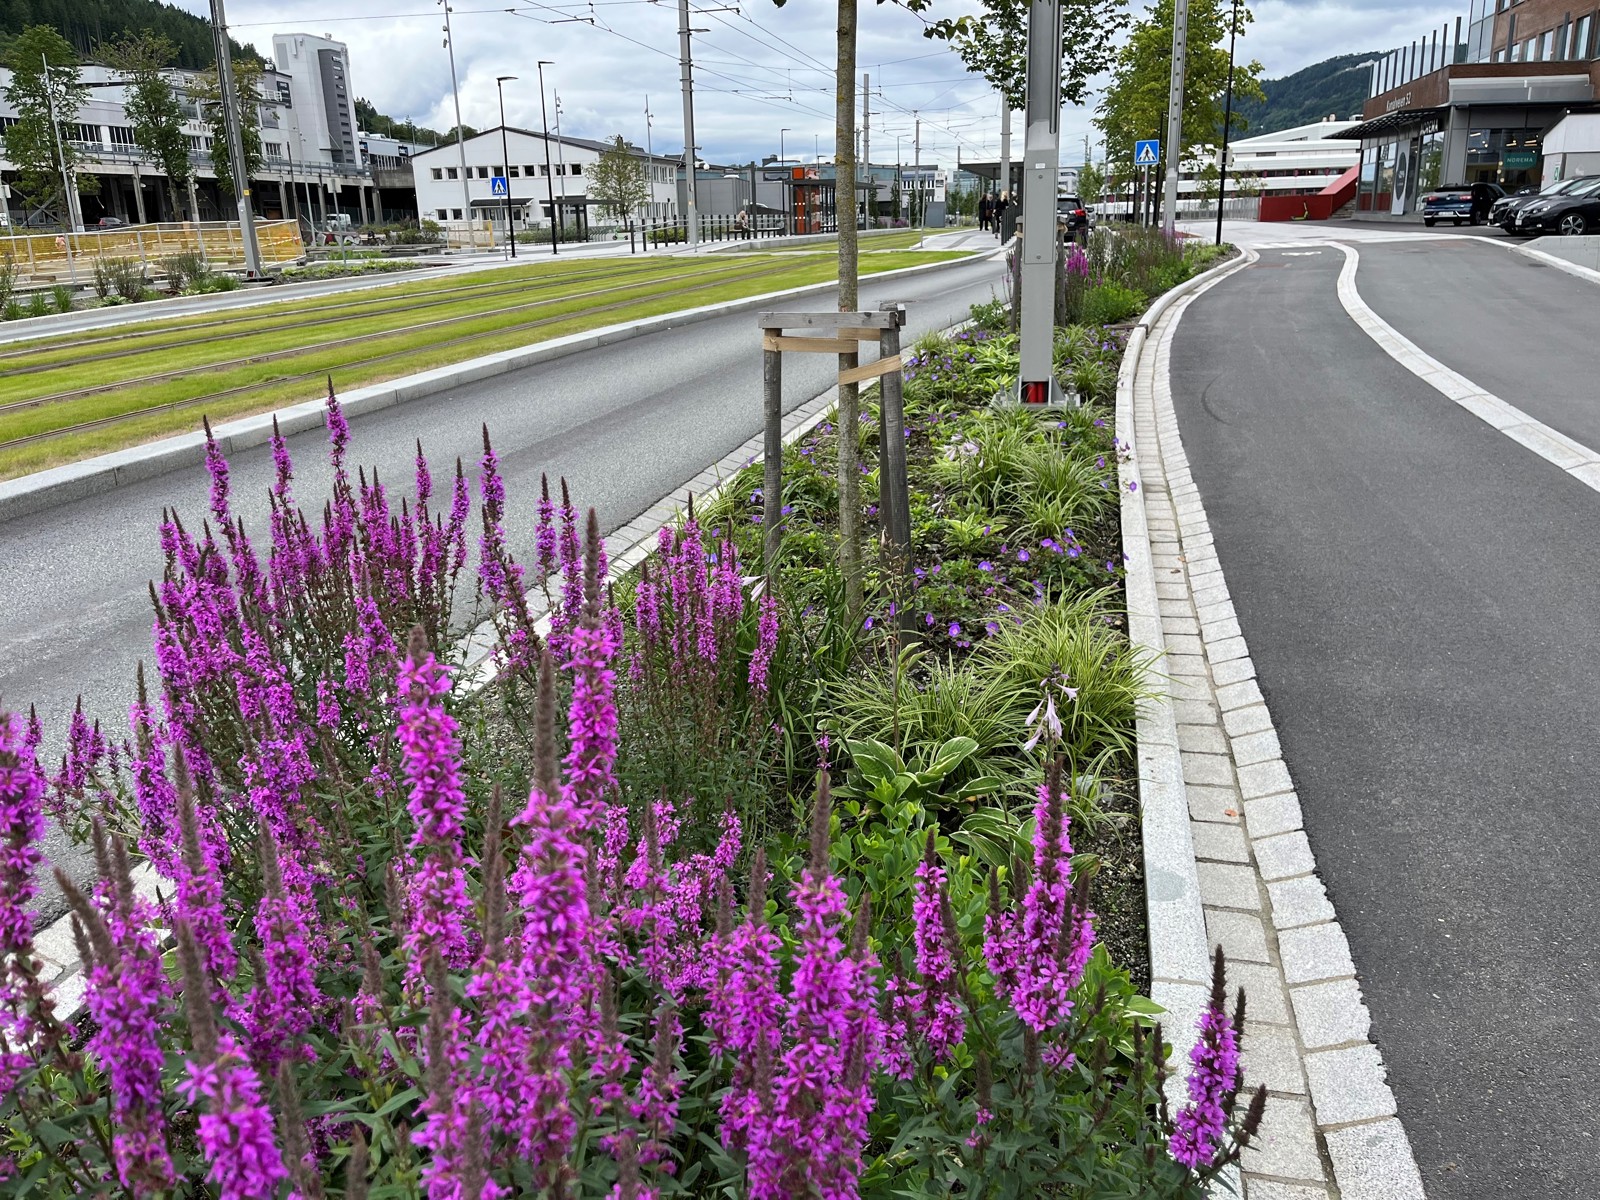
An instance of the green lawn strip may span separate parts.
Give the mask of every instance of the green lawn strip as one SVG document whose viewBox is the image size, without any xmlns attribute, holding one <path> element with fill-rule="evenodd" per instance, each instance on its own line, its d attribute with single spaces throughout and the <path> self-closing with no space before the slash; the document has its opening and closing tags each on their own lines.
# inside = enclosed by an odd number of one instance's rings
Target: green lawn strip
<svg viewBox="0 0 1600 1200">
<path fill-rule="evenodd" d="M 873 249 L 905 249 L 915 246 L 926 237 L 942 231 L 934 230 L 911 229 L 892 233 L 867 235 L 860 237 L 858 243 L 861 253 Z M 778 245 L 765 248 L 768 253 L 837 252 L 837 238 L 830 238 L 823 242 L 815 242 L 798 245 Z"/>
<path fill-rule="evenodd" d="M 382 289 L 370 293 L 340 293 L 312 301 L 282 302 L 240 310 L 232 319 L 226 311 L 160 322 L 134 330 L 123 327 L 31 343 L 40 347 L 36 353 L 14 354 L 0 359 L 0 376 L 24 366 L 74 362 L 92 354 L 133 346 L 154 349 L 185 341 L 194 333 L 244 335 L 275 327 L 287 319 L 324 316 L 341 323 L 362 318 L 364 308 L 382 311 L 408 300 L 427 302 L 464 286 L 483 289 L 462 295 L 464 301 L 476 295 L 507 296 L 494 288 L 518 284 L 538 284 L 548 271 L 534 276 L 521 269 L 514 275 L 492 271 L 476 276 L 434 280 L 437 286 L 418 290 Z M 717 269 L 729 260 L 725 258 L 716 261 L 672 259 L 648 264 L 629 264 L 622 270 L 595 269 L 556 285 L 559 290 L 570 291 L 606 285 L 594 281 L 623 282 L 632 278 L 688 277 Z M 510 295 L 532 299 L 525 287 Z M 329 308 L 346 310 L 328 313 Z"/>
<path fill-rule="evenodd" d="M 45 371 L 0 377 L 0 403 L 14 402 L 80 388 L 113 384 L 157 373 L 231 362 L 245 355 L 264 355 L 295 348 L 313 341 L 372 337 L 395 331 L 415 330 L 417 336 L 433 342 L 459 335 L 461 323 L 417 330 L 418 325 L 477 315 L 490 316 L 503 311 L 510 322 L 535 319 L 545 312 L 563 312 L 568 303 L 596 307 L 629 298 L 630 293 L 677 287 L 702 275 L 732 275 L 751 268 L 759 261 L 742 257 L 723 260 L 717 267 L 686 273 L 607 281 L 587 279 L 556 288 L 482 292 L 422 310 L 391 308 L 370 316 L 317 323 L 273 321 L 246 334 L 190 345 L 150 348 L 150 352 L 91 362 L 66 362 Z M 11 417 L 0 417 L 0 440 L 14 436 Z M 329 347 L 329 353 L 338 354 L 342 347 Z M 212 390 L 208 382 L 198 390 Z"/>
<path fill-rule="evenodd" d="M 603 314 L 578 310 L 568 318 L 531 332 L 524 330 L 492 330 L 466 344 L 420 347 L 413 353 L 347 375 L 328 365 L 341 392 L 491 353 L 609 325 L 775 290 L 775 286 L 794 287 L 829 281 L 834 275 L 834 263 L 807 263 L 788 269 L 776 282 L 771 273 L 731 283 L 710 283 L 686 296 L 683 292 L 653 296 Z M 306 380 L 289 380 L 191 408 L 154 412 L 107 426 L 0 451 L 0 479 L 10 478 L 198 427 L 202 412 L 216 422 L 315 398 L 322 389 Z M 908 252 L 898 256 L 884 256 L 864 273 L 871 274 L 918 264 L 929 256 Z M 323 360 L 307 363 L 284 360 L 271 365 L 279 371 L 323 369 Z M 117 408 L 77 413 L 67 425 L 118 412 L 137 410 Z M 114 400 L 120 392 L 69 404 Z M 145 396 L 143 404 L 165 402 Z M 6 436 L 21 436 L 21 432 L 6 431 Z M 373 353 L 369 344 L 360 357 Z M 462 336 L 459 326 L 451 336 Z"/>
</svg>

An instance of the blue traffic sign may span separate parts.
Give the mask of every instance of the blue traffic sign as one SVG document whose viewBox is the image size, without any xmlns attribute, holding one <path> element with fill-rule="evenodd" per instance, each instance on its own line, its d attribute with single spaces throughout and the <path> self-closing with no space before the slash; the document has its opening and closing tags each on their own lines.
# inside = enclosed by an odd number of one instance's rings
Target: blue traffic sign
<svg viewBox="0 0 1600 1200">
<path fill-rule="evenodd" d="M 1147 139 L 1145 140 L 1137 140 L 1135 146 L 1135 166 L 1153 166 L 1158 164 L 1160 160 L 1160 139 Z"/>
<path fill-rule="evenodd" d="M 491 179 L 491 194 L 494 196 L 508 196 L 508 186 L 506 177 L 502 176 L 493 176 Z"/>
</svg>

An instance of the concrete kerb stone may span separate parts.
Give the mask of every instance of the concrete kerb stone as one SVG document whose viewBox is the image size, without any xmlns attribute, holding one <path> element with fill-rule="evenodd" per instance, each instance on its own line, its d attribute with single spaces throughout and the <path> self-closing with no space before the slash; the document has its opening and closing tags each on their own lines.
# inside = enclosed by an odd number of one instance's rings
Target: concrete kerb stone
<svg viewBox="0 0 1600 1200">
<path fill-rule="evenodd" d="M 776 302 L 826 290 L 837 285 L 827 282 L 692 308 L 618 324 L 495 353 L 343 393 L 339 398 L 348 417 L 368 413 L 593 349 L 729 315 L 769 308 Z M 204 435 L 192 432 L 0 482 L 0 524 L 66 503 L 204 462 Z M 277 415 L 284 433 L 297 432 L 323 424 L 323 403 L 320 399 L 218 425 L 213 433 L 226 453 L 264 444 L 270 436 L 272 415 Z M 909 267 L 865 277 L 872 283 L 940 270 L 995 256 L 998 250 L 985 255 Z"/>
<path fill-rule="evenodd" d="M 1134 416 L 1144 447 L 1159 446 L 1159 460 L 1152 454 L 1133 459 L 1152 476 L 1139 487 L 1161 514 L 1142 528 L 1162 530 L 1161 554 L 1185 563 L 1193 608 L 1176 598 L 1159 602 L 1158 611 L 1198 620 L 1209 666 L 1209 681 L 1173 671 L 1173 709 L 1186 724 L 1180 728 L 1191 846 L 1198 852 L 1208 942 L 1228 952 L 1235 982 L 1246 982 L 1253 1000 L 1246 1067 L 1273 1092 L 1262 1137 L 1243 1161 L 1245 1194 L 1251 1198 L 1412 1196 L 1411 1182 L 1420 1178 L 1386 1081 L 1344 934 L 1316 871 L 1293 786 L 1232 605 L 1199 494 L 1194 490 L 1166 384 L 1171 330 L 1183 316 L 1181 306 L 1164 325 L 1150 319 L 1151 333 L 1138 339 L 1139 364 L 1124 375 L 1140 389 Z M 1220 719 L 1230 753 L 1219 759 L 1211 735 Z M 1391 1164 L 1398 1190 L 1384 1190 L 1380 1162 Z M 1222 786 L 1225 767 L 1237 769 L 1238 788 Z M 1130 585 L 1141 556 L 1127 547 Z M 1266 892 L 1270 917 L 1259 913 L 1259 891 Z M 1582 447 L 1545 444 L 1548 455 Z M 1119 430 L 1128 428 L 1119 388 Z M 1161 936 L 1151 907 L 1151 943 Z M 1259 889 L 1254 904 L 1247 898 L 1246 881 Z M 1178 302 L 1184 306 L 1212 279 Z"/>
</svg>

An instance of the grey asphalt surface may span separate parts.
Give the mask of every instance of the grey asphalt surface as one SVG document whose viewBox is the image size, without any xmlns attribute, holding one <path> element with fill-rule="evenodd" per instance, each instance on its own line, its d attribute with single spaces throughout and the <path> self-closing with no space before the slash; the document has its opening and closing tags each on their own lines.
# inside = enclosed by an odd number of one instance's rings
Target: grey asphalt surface
<svg viewBox="0 0 1600 1200">
<path fill-rule="evenodd" d="M 1600 1169 L 1600 922 L 1600 825 L 1594 804 L 1600 760 L 1592 695 L 1600 664 L 1595 618 L 1600 572 L 1592 547 L 1600 496 L 1468 414 L 1394 363 L 1343 314 L 1334 287 L 1344 256 L 1334 249 L 1292 258 L 1276 250 L 1211 290 L 1186 312 L 1172 350 L 1172 379 L 1179 424 L 1234 602 L 1302 800 L 1310 841 L 1353 952 L 1398 1106 L 1433 1200 L 1593 1198 Z M 1430 311 L 1460 314 L 1499 303 L 1480 275 L 1513 257 L 1503 250 L 1427 246 L 1426 256 L 1403 246 L 1361 245 L 1360 291 L 1377 308 L 1407 306 L 1423 331 Z M 1526 317 L 1511 324 L 1504 306 L 1493 309 L 1500 331 L 1478 354 L 1562 352 L 1570 312 L 1531 292 Z"/>
<path fill-rule="evenodd" d="M 1476 240 L 1443 242 L 1391 243 L 1361 249 L 1356 282 L 1363 299 L 1389 323 L 1431 355 L 1537 419 L 1591 447 L 1600 447 L 1600 375 L 1595 354 L 1600 345 L 1600 287 L 1536 259 Z"/>
<path fill-rule="evenodd" d="M 743 313 L 607 347 L 353 419 L 351 462 L 376 466 L 382 479 L 409 492 L 418 437 L 440 480 L 461 456 L 475 481 L 482 423 L 488 423 L 508 487 L 508 532 L 514 553 L 530 558 L 540 472 L 569 479 L 576 504 L 595 507 L 606 533 L 621 526 L 760 431 L 761 359 L 754 313 Z M 108 730 L 124 733 L 137 660 L 150 654 L 147 581 L 162 568 L 156 528 L 163 506 L 174 506 L 195 529 L 206 512 L 208 476 L 197 467 L 0 525 L 0 702 L 19 712 L 36 703 L 56 755 L 77 693 Z M 922 333 L 966 318 L 970 304 L 989 299 L 1003 286 L 1004 263 L 981 259 L 898 280 L 862 281 L 862 307 L 898 300 L 908 305 L 907 345 Z M 263 446 L 229 460 L 235 504 L 253 536 L 265 538 L 271 451 Z M 330 485 L 325 433 L 318 429 L 288 439 L 296 465 L 295 496 L 308 513 L 320 511 Z M 832 386 L 836 366 L 823 355 L 788 355 L 784 364 L 786 409 L 793 409 Z M 53 861 L 82 873 L 88 862 L 57 834 L 46 848 Z M 823 311 L 835 307 L 833 293 L 818 291 L 796 305 Z"/>
</svg>

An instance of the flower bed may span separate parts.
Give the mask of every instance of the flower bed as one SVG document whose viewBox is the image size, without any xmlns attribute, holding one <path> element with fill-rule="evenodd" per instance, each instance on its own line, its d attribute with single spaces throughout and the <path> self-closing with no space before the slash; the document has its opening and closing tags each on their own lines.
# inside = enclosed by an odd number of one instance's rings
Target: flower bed
<svg viewBox="0 0 1600 1200">
<path fill-rule="evenodd" d="M 1057 360 L 1090 405 L 1045 413 L 983 406 L 1016 361 L 1006 337 L 980 328 L 918 344 L 906 387 L 916 560 L 869 552 L 861 609 L 833 564 L 838 515 L 828 426 L 790 450 L 783 561 L 762 581 L 748 577 L 760 535 L 753 474 L 661 536 L 658 554 L 612 588 L 594 517 L 546 489 L 529 562 L 514 559 L 503 531 L 508 499 L 486 434 L 475 508 L 465 473 L 437 485 L 423 457 L 404 500 L 348 465 L 348 431 L 330 395 L 334 496 L 317 523 L 295 509 L 293 469 L 279 440 L 269 548 L 256 549 L 231 514 L 226 463 L 213 446 L 210 524 L 164 523 L 154 662 L 124 742 L 75 717 L 63 770 L 48 782 L 34 761 L 39 728 L 0 720 L 0 926 L 3 1107 L 12 1188 L 43 1196 L 992 1196 L 1197 1197 L 1258 1125 L 1263 1094 L 1239 1105 L 1238 1012 L 1228 1013 L 1220 971 L 1188 1075 L 1189 1103 L 1168 1114 L 1159 1013 L 1130 980 L 1142 900 L 1090 887 L 1138 868 L 1126 785 L 1140 677 L 1118 615 L 1115 441 L 1105 410 L 1120 347 L 1103 331 L 1063 330 Z M 87 1019 L 66 1026 L 40 985 L 26 918 L 46 810 L 95 843 L 102 879 L 86 894 L 64 878 L 89 979 Z M 465 607 L 494 624 L 498 680 L 469 695 L 451 670 Z M 127 880 L 132 858 L 146 857 L 165 880 L 159 905 L 140 900 Z M 874 461 L 876 421 L 850 432 Z M 472 604 L 454 598 L 464 573 L 474 579 Z M 862 477 L 869 517 L 878 481 Z"/>
</svg>

